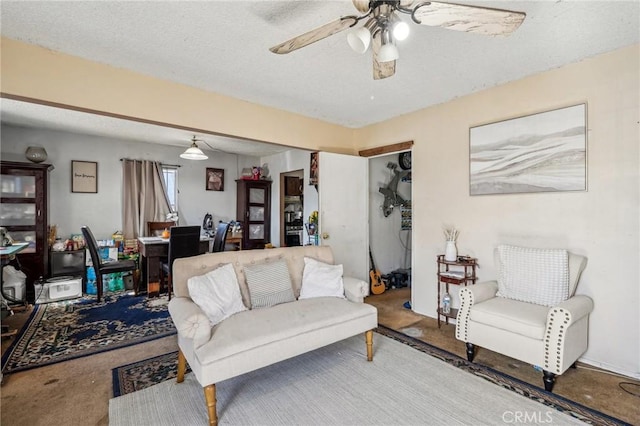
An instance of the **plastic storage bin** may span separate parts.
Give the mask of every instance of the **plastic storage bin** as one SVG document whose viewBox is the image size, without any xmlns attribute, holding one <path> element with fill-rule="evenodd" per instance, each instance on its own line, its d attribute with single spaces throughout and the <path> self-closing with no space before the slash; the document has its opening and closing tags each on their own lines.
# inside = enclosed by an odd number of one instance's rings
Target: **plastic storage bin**
<svg viewBox="0 0 640 426">
<path fill-rule="evenodd" d="M 3 268 L 3 279 L 2 288 L 7 297 L 18 302 L 23 302 L 25 299 L 25 287 L 26 275 L 21 271 L 16 270 L 13 266 L 9 265 Z M 5 299 L 0 293 L 0 299 L 5 300 Z M 14 302 L 11 300 L 7 300 L 9 304 Z"/>
<path fill-rule="evenodd" d="M 52 278 L 44 282 L 43 284 L 37 283 L 34 286 L 36 298 L 36 303 L 46 303 L 77 298 L 82 296 L 82 277 L 75 277 L 67 276 L 65 277 L 60 277 Z"/>
</svg>

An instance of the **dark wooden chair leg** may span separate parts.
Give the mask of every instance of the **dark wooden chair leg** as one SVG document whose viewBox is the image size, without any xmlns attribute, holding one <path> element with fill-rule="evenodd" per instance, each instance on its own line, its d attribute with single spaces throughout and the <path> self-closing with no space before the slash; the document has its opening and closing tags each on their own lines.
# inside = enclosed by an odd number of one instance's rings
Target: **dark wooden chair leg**
<svg viewBox="0 0 640 426">
<path fill-rule="evenodd" d="M 556 377 L 555 373 L 552 373 L 546 370 L 543 370 L 543 379 L 545 390 L 551 393 L 555 382 L 555 377 Z"/>
<path fill-rule="evenodd" d="M 467 342 L 466 345 L 466 352 L 467 358 L 469 362 L 473 362 L 473 361 L 475 354 L 475 345 Z"/>
<path fill-rule="evenodd" d="M 133 272 L 132 270 L 132 275 L 134 291 L 134 295 L 137 296 L 139 295 L 139 291 L 140 291 L 139 287 L 140 283 L 141 271 L 139 270 L 134 270 Z"/>
<path fill-rule="evenodd" d="M 100 302 L 102 297 L 103 291 L 103 283 L 102 276 L 103 275 L 98 272 L 96 272 L 96 277 L 97 293 L 97 302 Z"/>
<path fill-rule="evenodd" d="M 169 302 L 171 300 L 172 286 L 172 277 L 170 273 L 167 277 L 167 288 L 168 298 Z"/>
</svg>

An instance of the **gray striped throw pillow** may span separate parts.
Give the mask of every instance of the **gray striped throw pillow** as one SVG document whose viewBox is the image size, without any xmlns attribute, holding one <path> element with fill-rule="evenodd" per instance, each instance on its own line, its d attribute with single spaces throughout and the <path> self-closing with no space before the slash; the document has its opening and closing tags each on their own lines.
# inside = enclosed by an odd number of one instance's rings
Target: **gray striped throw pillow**
<svg viewBox="0 0 640 426">
<path fill-rule="evenodd" d="M 291 281 L 286 260 L 285 260 L 247 266 L 244 269 L 245 276 L 250 295 L 251 305 L 252 309 L 257 308 L 268 307 L 283 303 L 290 302 L 295 300 Z"/>
</svg>

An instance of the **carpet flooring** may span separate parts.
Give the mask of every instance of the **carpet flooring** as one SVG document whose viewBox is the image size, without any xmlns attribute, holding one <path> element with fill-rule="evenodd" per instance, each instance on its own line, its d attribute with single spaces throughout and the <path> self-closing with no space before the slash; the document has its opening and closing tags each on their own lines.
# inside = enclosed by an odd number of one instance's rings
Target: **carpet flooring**
<svg viewBox="0 0 640 426">
<path fill-rule="evenodd" d="M 171 335 L 177 333 L 168 313 L 166 299 L 149 299 L 145 296 L 135 296 L 131 293 L 107 294 L 99 304 L 93 296 L 72 300 L 36 305 L 29 319 L 11 346 L 2 356 L 2 370 L 4 375 L 124 347 Z"/>
<path fill-rule="evenodd" d="M 380 325 L 377 330 L 377 334 L 385 336 L 455 367 L 472 374 L 496 385 L 578 419 L 588 424 L 601 425 L 624 425 L 624 422 L 541 389 L 487 367 L 472 363 L 449 352 L 435 347 L 427 343 Z M 113 377 L 113 391 L 115 397 L 140 391 L 167 380 L 176 379 L 177 353 L 176 351 L 114 368 L 112 373 Z"/>
<path fill-rule="evenodd" d="M 218 383 L 216 389 L 219 424 L 304 425 L 359 425 L 392 424 L 396 425 L 433 424 L 469 424 L 480 425 L 506 423 L 526 414 L 530 419 L 556 425 L 575 425 L 584 423 L 569 413 L 560 412 L 508 389 L 494 385 L 483 378 L 466 372 L 397 340 L 377 333 L 374 337 L 374 362 L 367 362 L 363 336 L 357 336 L 231 379 Z M 112 426 L 143 425 L 207 424 L 207 413 L 202 388 L 190 372 L 181 385 L 171 380 L 110 400 L 109 421 Z"/>
</svg>

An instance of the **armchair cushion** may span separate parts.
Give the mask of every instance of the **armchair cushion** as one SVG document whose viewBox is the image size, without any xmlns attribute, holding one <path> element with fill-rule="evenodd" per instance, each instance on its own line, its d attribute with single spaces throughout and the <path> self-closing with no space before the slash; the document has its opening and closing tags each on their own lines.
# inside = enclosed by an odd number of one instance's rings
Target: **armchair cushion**
<svg viewBox="0 0 640 426">
<path fill-rule="evenodd" d="M 498 297 L 496 297 L 475 305 L 470 314 L 470 319 L 479 323 L 535 339 L 542 340 L 544 336 L 549 308 L 545 306 Z"/>
<path fill-rule="evenodd" d="M 561 249 L 548 249 L 530 248 L 505 245 L 500 245 L 497 249 L 500 267 L 498 273 L 498 296 L 524 302 L 528 302 L 545 306 L 554 306 L 569 298 L 569 270 L 568 251 Z"/>
<path fill-rule="evenodd" d="M 191 297 L 194 303 L 198 305 L 208 318 L 212 327 L 234 314 L 246 310 L 246 308 L 243 303 L 234 268 L 231 264 L 227 264 L 202 275 L 192 277 L 188 279 L 188 286 Z"/>
<path fill-rule="evenodd" d="M 333 265 L 318 261 L 308 257 L 304 257 L 305 266 L 303 272 L 302 284 L 299 299 L 304 299 L 318 297 L 335 297 L 344 298 L 343 269 L 343 265 Z"/>
</svg>

